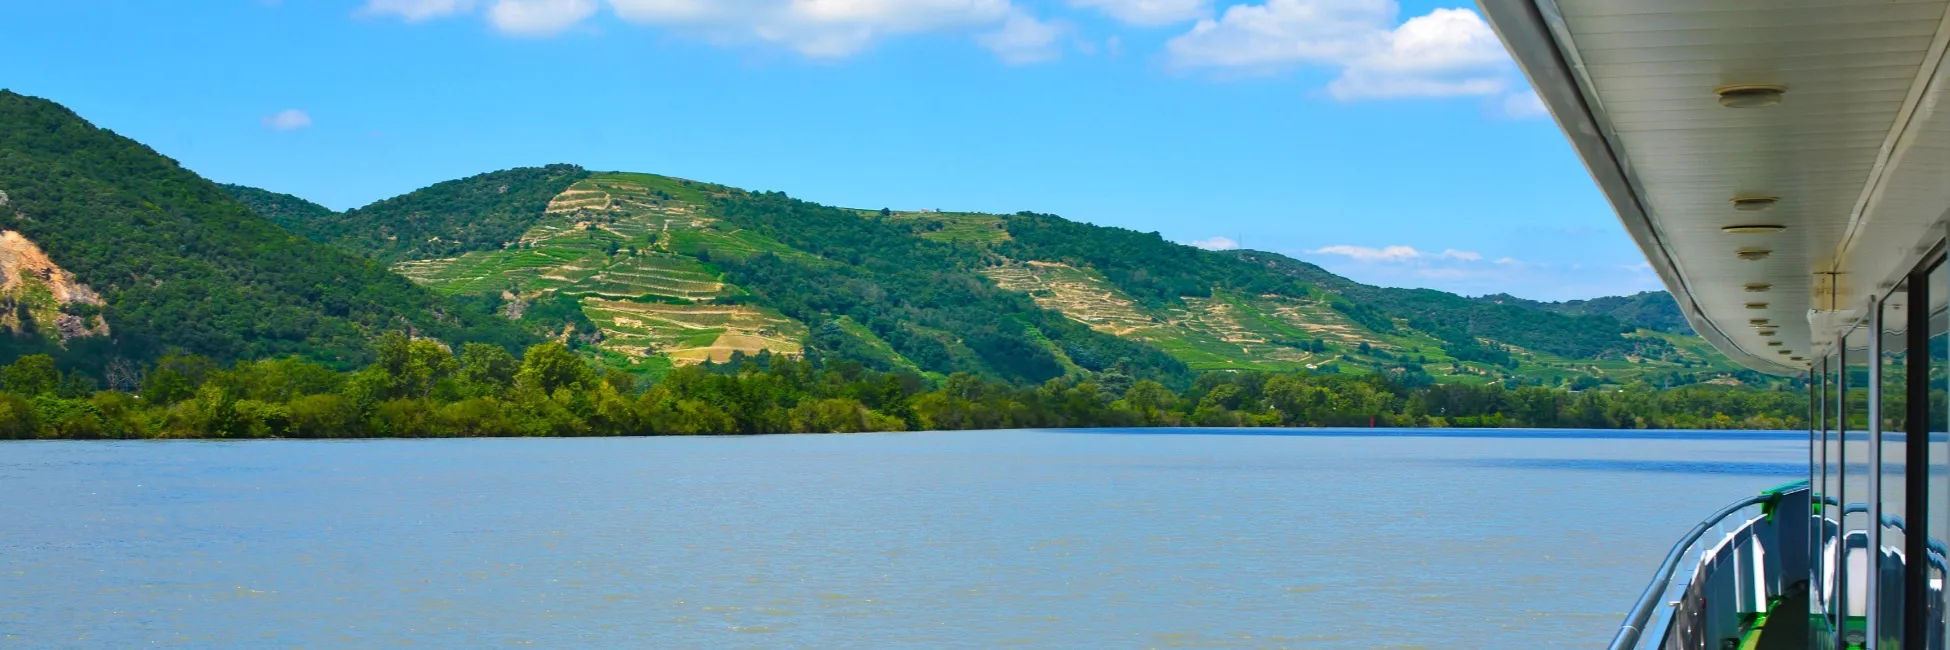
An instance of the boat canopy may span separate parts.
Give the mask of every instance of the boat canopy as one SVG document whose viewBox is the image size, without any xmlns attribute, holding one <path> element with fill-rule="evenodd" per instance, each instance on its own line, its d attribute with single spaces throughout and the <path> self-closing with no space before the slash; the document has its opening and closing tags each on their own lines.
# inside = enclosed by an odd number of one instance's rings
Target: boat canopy
<svg viewBox="0 0 1950 650">
<path fill-rule="evenodd" d="M 1480 0 L 1481 8 L 1695 329 L 1729 356 L 1753 369 L 1782 374 L 1803 372 L 1826 355 L 1876 298 L 1897 285 L 1939 240 L 1950 201 L 1950 116 L 1944 113 L 1944 56 L 1950 33 L 1949 1 L 1884 0 Z"/>
</svg>

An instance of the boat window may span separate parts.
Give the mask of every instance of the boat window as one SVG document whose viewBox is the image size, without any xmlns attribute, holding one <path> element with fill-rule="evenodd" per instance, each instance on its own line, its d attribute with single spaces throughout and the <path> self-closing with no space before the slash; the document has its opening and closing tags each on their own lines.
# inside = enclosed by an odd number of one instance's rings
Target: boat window
<svg viewBox="0 0 1950 650">
<path fill-rule="evenodd" d="M 1943 585 L 1945 580 L 1944 540 L 1950 539 L 1950 435 L 1950 404 L 1945 399 L 1950 393 L 1950 354 L 1950 269 L 1940 262 L 1927 273 L 1927 308 L 1929 328 L 1928 349 L 1929 368 L 1928 405 L 1928 470 L 1926 521 L 1924 526 L 1928 534 L 1928 576 L 1931 585 Z M 1940 601 L 1931 608 L 1931 647 L 1943 647 L 1946 612 L 1950 612 L 1950 602 L 1942 602 L 1945 590 L 1935 587 L 1929 593 Z"/>
<path fill-rule="evenodd" d="M 1880 479 L 1873 488 L 1879 501 L 1874 514 L 1880 525 L 1873 536 L 1879 551 L 1874 556 L 1878 580 L 1875 584 L 1879 647 L 1898 648 L 1902 643 L 1902 616 L 1905 593 L 1904 557 L 1906 526 L 1909 519 L 1906 501 L 1907 487 L 1907 350 L 1909 293 L 1906 281 L 1889 293 L 1880 304 L 1881 314 L 1876 362 L 1880 364 L 1880 390 L 1871 398 L 1879 401 L 1876 413 L 1878 427 L 1874 432 L 1875 456 L 1868 459 L 1876 465 L 1871 469 Z"/>
<path fill-rule="evenodd" d="M 1857 326 L 1842 338 L 1842 363 L 1840 375 L 1839 467 L 1841 482 L 1838 498 L 1843 505 L 1836 560 L 1839 576 L 1835 597 L 1837 631 L 1850 643 L 1860 644 L 1865 641 L 1869 569 L 1869 539 L 1870 503 L 1874 501 L 1869 479 L 1870 456 L 1869 419 L 1869 327 Z"/>
<path fill-rule="evenodd" d="M 1837 377 L 1840 366 L 1840 355 L 1830 352 L 1814 367 L 1812 391 L 1817 402 L 1813 410 L 1816 437 L 1814 475 L 1811 479 L 1814 520 L 1810 530 L 1812 545 L 1810 556 L 1811 579 L 1809 599 L 1814 647 L 1833 647 L 1837 612 L 1833 593 L 1838 583 L 1836 556 L 1841 511 L 1839 500 L 1840 485 Z"/>
</svg>

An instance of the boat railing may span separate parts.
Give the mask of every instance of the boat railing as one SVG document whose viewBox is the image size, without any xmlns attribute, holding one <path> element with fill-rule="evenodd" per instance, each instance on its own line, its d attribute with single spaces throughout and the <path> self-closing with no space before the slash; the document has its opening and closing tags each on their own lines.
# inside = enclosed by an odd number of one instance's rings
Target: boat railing
<svg viewBox="0 0 1950 650">
<path fill-rule="evenodd" d="M 1868 508 L 1866 504 L 1856 503 L 1841 506 L 1838 501 L 1831 497 L 1818 497 L 1817 500 L 1826 505 L 1840 507 L 1843 515 L 1854 514 L 1868 514 Z M 1897 515 L 1881 515 L 1880 523 L 1883 528 L 1906 534 L 1908 533 L 1904 520 Z M 1928 550 L 1936 557 L 1950 556 L 1950 551 L 1941 540 L 1931 538 L 1925 541 Z"/>
<path fill-rule="evenodd" d="M 1688 637 L 1718 636 L 1728 624 L 1739 625 L 1743 607 L 1763 609 L 1790 586 L 1781 578 L 1806 574 L 1806 527 L 1809 516 L 1807 480 L 1783 485 L 1725 506 L 1696 524 L 1673 546 L 1656 571 L 1653 579 L 1631 609 L 1609 647 L 1616 650 L 1669 647 L 1669 642 Z M 1704 594 L 1709 585 L 1733 589 L 1732 598 L 1708 599 Z M 1762 572 L 1757 581 L 1751 573 L 1745 580 L 1733 580 L 1734 573 Z M 1709 604 L 1719 608 L 1709 612 Z"/>
</svg>

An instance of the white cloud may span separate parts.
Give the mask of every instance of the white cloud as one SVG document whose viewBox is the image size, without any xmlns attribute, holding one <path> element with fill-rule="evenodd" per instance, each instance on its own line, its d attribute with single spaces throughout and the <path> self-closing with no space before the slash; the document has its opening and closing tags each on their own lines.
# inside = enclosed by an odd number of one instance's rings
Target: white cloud
<svg viewBox="0 0 1950 650">
<path fill-rule="evenodd" d="M 262 121 L 265 126 L 278 131 L 290 131 L 308 127 L 312 125 L 312 120 L 306 111 L 295 109 L 287 109 L 266 117 Z"/>
<path fill-rule="evenodd" d="M 1503 101 L 1503 110 L 1506 115 L 1513 118 L 1524 119 L 1550 116 L 1548 109 L 1543 103 L 1539 96 L 1533 91 L 1520 91 L 1508 94 Z"/>
<path fill-rule="evenodd" d="M 1359 262 L 1381 262 L 1390 263 L 1444 261 L 1463 262 L 1480 262 L 1485 258 L 1478 252 L 1450 248 L 1437 253 L 1424 252 L 1411 246 L 1396 245 L 1379 248 L 1351 245 L 1332 245 L 1306 252 L 1318 255 L 1330 255 L 1347 257 Z M 1496 262 L 1502 264 L 1503 260 Z"/>
<path fill-rule="evenodd" d="M 1211 0 L 1069 0 L 1070 6 L 1095 9 L 1125 23 L 1142 26 L 1157 26 L 1183 22 L 1206 17 L 1210 14 Z"/>
<path fill-rule="evenodd" d="M 1066 24 L 1041 21 L 1023 12 L 1015 11 L 997 30 L 976 36 L 978 43 L 992 51 L 1004 62 L 1013 65 L 1029 64 L 1055 60 L 1061 56 L 1061 50 L 1058 40 L 1069 30 Z"/>
<path fill-rule="evenodd" d="M 1511 257 L 1504 257 L 1495 260 L 1494 264 L 1506 266 L 1519 266 L 1523 264 L 1521 261 Z"/>
<path fill-rule="evenodd" d="M 1391 0 L 1266 0 L 1264 4 L 1231 6 L 1220 18 L 1200 20 L 1190 31 L 1167 42 L 1167 60 L 1173 69 L 1222 71 L 1246 74 L 1274 74 L 1305 66 L 1336 68 L 1340 74 L 1327 85 L 1327 94 L 1341 101 L 1422 96 L 1503 95 L 1517 84 L 1516 70 L 1488 23 L 1472 10 L 1440 8 L 1396 24 L 1400 8 Z M 1512 112 L 1523 106 L 1510 99 L 1505 110 Z"/>
<path fill-rule="evenodd" d="M 1389 33 L 1388 48 L 1369 53 L 1348 63 L 1340 77 L 1329 84 L 1329 93 L 1338 99 L 1382 98 L 1410 96 L 1494 95 L 1502 92 L 1510 85 L 1514 70 L 1506 51 L 1485 21 L 1473 11 L 1465 9 L 1435 9 L 1431 13 L 1410 19 Z"/>
<path fill-rule="evenodd" d="M 1423 257 L 1423 253 L 1410 246 L 1388 246 L 1384 248 L 1377 248 L 1349 245 L 1332 245 L 1309 251 L 1315 254 L 1344 256 L 1362 262 L 1396 262 L 1413 260 Z"/>
<path fill-rule="evenodd" d="M 1008 0 L 493 0 L 486 17 L 501 32 L 521 36 L 542 36 L 560 33 L 593 16 L 604 3 L 623 21 L 678 31 L 715 43 L 727 45 L 762 43 L 782 46 L 813 58 L 842 58 L 858 53 L 886 37 L 938 32 L 978 35 L 981 43 L 1009 62 L 1045 61 L 1058 53 L 1055 43 L 1065 27 L 1031 18 Z M 393 16 L 412 22 L 474 12 L 478 0 L 368 0 L 358 14 Z"/>
<path fill-rule="evenodd" d="M 368 0 L 359 11 L 360 15 L 378 16 L 383 15 L 395 15 L 408 22 L 415 22 L 462 13 L 472 12 L 475 0 Z"/>
<path fill-rule="evenodd" d="M 1224 250 L 1232 250 L 1241 247 L 1238 243 L 1230 238 L 1220 236 L 1207 239 L 1184 242 L 1188 245 L 1198 248 L 1215 251 Z"/>
<path fill-rule="evenodd" d="M 596 0 L 498 0 L 487 12 L 488 21 L 501 32 L 519 36 L 546 36 L 559 33 L 592 16 L 597 10 Z"/>
<path fill-rule="evenodd" d="M 638 24 L 692 29 L 712 41 L 731 43 L 754 41 L 783 45 L 811 58 L 842 58 L 858 52 L 887 36 L 949 30 L 964 30 L 1004 23 L 1013 15 L 1011 0 L 609 0 L 620 18 Z"/>
<path fill-rule="evenodd" d="M 1218 68 L 1254 72 L 1275 72 L 1303 64 L 1339 64 L 1386 47 L 1386 24 L 1393 20 L 1398 9 L 1390 0 L 1269 0 L 1263 5 L 1236 5 L 1227 9 L 1221 18 L 1200 20 L 1189 32 L 1172 39 L 1166 45 L 1169 62 L 1176 68 Z"/>
</svg>

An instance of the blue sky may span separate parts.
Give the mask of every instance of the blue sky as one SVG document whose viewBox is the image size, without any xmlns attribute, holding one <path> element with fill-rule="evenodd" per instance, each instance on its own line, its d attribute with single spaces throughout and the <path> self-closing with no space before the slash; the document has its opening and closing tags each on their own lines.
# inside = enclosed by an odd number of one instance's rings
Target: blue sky
<svg viewBox="0 0 1950 650">
<path fill-rule="evenodd" d="M 1046 212 L 1212 246 L 1237 245 L 1295 255 L 1364 282 L 1549 299 L 1585 298 L 1660 287 L 1599 192 L 1474 10 L 1455 4 L 1369 0 L 206 0 L 180 2 L 108 1 L 0 5 L 0 87 L 59 101 L 96 123 L 142 141 L 212 179 L 290 192 L 341 210 L 475 172 L 554 162 L 683 176 L 851 207 Z"/>
</svg>

